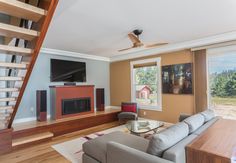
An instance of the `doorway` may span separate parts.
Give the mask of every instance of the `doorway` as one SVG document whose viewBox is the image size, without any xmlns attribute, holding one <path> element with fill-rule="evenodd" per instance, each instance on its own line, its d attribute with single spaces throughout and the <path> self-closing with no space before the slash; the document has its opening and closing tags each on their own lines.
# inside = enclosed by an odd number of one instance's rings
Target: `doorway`
<svg viewBox="0 0 236 163">
<path fill-rule="evenodd" d="M 221 50 L 217 49 L 219 50 L 213 50 L 208 52 L 207 58 L 208 66 L 208 103 L 209 107 L 215 110 L 216 115 L 221 116 L 224 118 L 231 119 L 236 119 L 236 50 Z"/>
</svg>

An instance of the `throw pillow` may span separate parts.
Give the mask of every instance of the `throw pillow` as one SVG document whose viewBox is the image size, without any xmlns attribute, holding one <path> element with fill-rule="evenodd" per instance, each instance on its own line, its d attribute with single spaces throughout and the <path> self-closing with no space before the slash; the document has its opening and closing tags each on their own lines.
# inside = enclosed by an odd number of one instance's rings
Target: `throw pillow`
<svg viewBox="0 0 236 163">
<path fill-rule="evenodd" d="M 122 112 L 132 112 L 136 113 L 137 112 L 136 108 L 137 110 L 137 106 L 134 104 L 122 104 L 121 108 Z"/>
</svg>

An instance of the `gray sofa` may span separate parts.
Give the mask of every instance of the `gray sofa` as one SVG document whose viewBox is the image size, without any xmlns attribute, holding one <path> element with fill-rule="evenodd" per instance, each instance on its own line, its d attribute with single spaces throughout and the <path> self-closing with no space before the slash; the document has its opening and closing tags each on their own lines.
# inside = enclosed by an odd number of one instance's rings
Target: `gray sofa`
<svg viewBox="0 0 236 163">
<path fill-rule="evenodd" d="M 150 141 L 141 137 L 121 132 L 114 132 L 97 138 L 89 141 L 83 144 L 83 163 L 185 163 L 186 161 L 185 151 L 185 147 L 219 119 L 219 117 L 215 117 L 214 113 L 208 109 L 207 111 L 188 117 L 187 116 L 180 122 L 154 135 L 153 136 Z"/>
</svg>

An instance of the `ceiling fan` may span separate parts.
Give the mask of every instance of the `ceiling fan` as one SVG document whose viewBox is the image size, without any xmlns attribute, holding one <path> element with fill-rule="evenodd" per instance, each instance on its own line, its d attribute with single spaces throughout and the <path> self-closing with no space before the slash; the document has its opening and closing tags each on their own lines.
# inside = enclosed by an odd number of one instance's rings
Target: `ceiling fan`
<svg viewBox="0 0 236 163">
<path fill-rule="evenodd" d="M 146 48 L 151 48 L 160 46 L 168 44 L 169 43 L 163 43 L 149 44 L 147 45 L 141 42 L 139 38 L 139 37 L 142 33 L 144 31 L 141 29 L 136 29 L 134 30 L 130 33 L 128 35 L 129 38 L 133 44 L 133 46 L 132 47 L 119 50 L 118 51 L 120 52 L 128 50 L 135 48 L 143 47 Z"/>
</svg>

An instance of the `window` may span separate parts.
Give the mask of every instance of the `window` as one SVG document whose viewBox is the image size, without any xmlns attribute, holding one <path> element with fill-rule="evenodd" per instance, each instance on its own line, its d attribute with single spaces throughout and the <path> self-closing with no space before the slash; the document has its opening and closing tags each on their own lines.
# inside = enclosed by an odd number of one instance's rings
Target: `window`
<svg viewBox="0 0 236 163">
<path fill-rule="evenodd" d="M 152 59 L 148 59 L 144 60 L 136 61 L 130 63 L 131 67 L 131 92 L 132 100 L 133 102 L 137 102 L 140 108 L 145 109 L 157 110 L 161 111 L 161 70 L 160 63 L 161 59 L 159 58 L 156 58 Z"/>
</svg>

